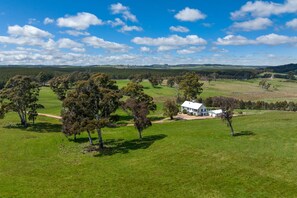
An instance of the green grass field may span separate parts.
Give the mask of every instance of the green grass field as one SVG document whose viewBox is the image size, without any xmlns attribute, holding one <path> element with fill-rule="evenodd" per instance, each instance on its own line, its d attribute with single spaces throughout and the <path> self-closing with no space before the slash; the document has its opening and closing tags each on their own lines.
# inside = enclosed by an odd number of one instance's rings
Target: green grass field
<svg viewBox="0 0 297 198">
<path fill-rule="evenodd" d="M 273 111 L 257 111 L 256 115 L 249 111 L 249 116 L 234 117 L 234 127 L 237 133 L 237 137 L 230 137 L 228 128 L 220 119 L 188 121 L 179 121 L 170 123 L 156 124 L 144 131 L 144 140 L 141 142 L 137 140 L 138 135 L 134 127 L 104 128 L 103 135 L 107 148 L 104 153 L 93 152 L 89 153 L 84 151 L 88 145 L 86 134 L 82 134 L 77 142 L 68 139 L 60 132 L 61 128 L 59 121 L 52 118 L 38 117 L 37 124 L 26 129 L 21 128 L 17 125 L 19 121 L 15 113 L 9 113 L 4 120 L 0 120 L 0 197 L 297 197 L 297 172 L 296 168 L 297 160 L 297 113 Z M 203 97 L 215 95 L 234 95 L 230 90 L 232 86 L 241 92 L 248 90 L 254 92 L 259 89 L 256 81 L 235 81 L 236 85 L 230 81 L 217 81 L 205 86 Z M 41 112 L 52 114 L 60 114 L 60 103 L 48 88 L 43 88 L 39 101 L 47 107 Z M 160 107 L 164 98 L 175 96 L 175 89 L 164 87 L 152 89 L 148 83 L 144 82 L 148 94 L 153 95 Z M 276 91 L 278 95 L 289 89 L 293 90 L 294 84 L 274 80 L 273 82 L 284 88 Z M 268 94 L 266 100 L 276 100 Z M 120 81 L 118 85 L 122 86 L 128 81 Z M 160 109 L 155 115 L 161 115 Z"/>
</svg>

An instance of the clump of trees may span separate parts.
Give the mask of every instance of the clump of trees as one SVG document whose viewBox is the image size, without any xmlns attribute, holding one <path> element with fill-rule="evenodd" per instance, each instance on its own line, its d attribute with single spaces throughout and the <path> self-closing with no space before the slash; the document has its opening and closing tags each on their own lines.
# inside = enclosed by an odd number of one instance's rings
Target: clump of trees
<svg viewBox="0 0 297 198">
<path fill-rule="evenodd" d="M 163 112 L 164 110 L 164 115 L 170 117 L 171 120 L 173 120 L 173 116 L 176 116 L 178 114 L 179 110 L 178 106 L 174 100 L 166 100 L 164 103 Z"/>
<path fill-rule="evenodd" d="M 158 85 L 162 85 L 163 79 L 161 76 L 154 75 L 156 76 L 150 76 L 148 79 L 151 84 L 154 88 L 158 86 Z"/>
<path fill-rule="evenodd" d="M 25 76 L 18 75 L 8 80 L 8 81 L 4 87 L 0 92 L 0 101 L 1 103 L 0 108 L 1 114 L 0 112 L 0 117 L 3 118 L 6 112 L 12 111 L 17 112 L 20 119 L 21 123 L 24 127 L 28 127 L 28 119 L 34 122 L 38 114 L 36 109 L 45 108 L 40 104 L 38 102 L 38 98 L 40 89 L 37 81 L 33 77 Z"/>
<path fill-rule="evenodd" d="M 122 106 L 125 111 L 130 115 L 133 117 L 134 125 L 137 130 L 139 134 L 139 139 L 142 139 L 142 134 L 143 130 L 151 126 L 152 124 L 148 116 L 150 112 L 151 111 L 155 111 L 156 109 L 156 105 L 153 100 L 153 98 L 148 95 L 144 93 L 143 86 L 137 83 L 130 82 L 128 85 L 122 88 L 122 92 L 124 96 L 128 97 L 128 99 L 124 102 Z"/>
<path fill-rule="evenodd" d="M 257 101 L 245 101 L 232 98 L 230 98 L 228 99 L 232 99 L 232 100 L 234 104 L 234 108 L 239 109 L 261 110 L 274 110 L 293 111 L 297 111 L 297 103 L 284 101 L 273 102 Z M 227 98 L 225 97 L 209 97 L 204 100 L 205 105 L 209 107 L 220 107 L 220 100 L 223 100 Z"/>
<path fill-rule="evenodd" d="M 259 84 L 259 85 L 262 89 L 269 90 L 270 86 L 271 88 L 271 83 L 270 83 L 265 79 L 264 79 L 260 81 Z"/>
<path fill-rule="evenodd" d="M 88 80 L 78 81 L 73 89 L 67 93 L 63 102 L 62 118 L 63 126 L 63 131 L 67 136 L 74 135 L 75 137 L 82 132 L 87 131 L 90 143 L 93 144 L 91 135 L 95 130 L 98 135 L 99 146 L 100 150 L 104 148 L 104 144 L 102 136 L 102 128 L 108 126 L 110 122 L 111 114 L 116 111 L 120 104 L 120 100 L 121 96 L 120 92 L 114 81 L 110 80 L 108 76 L 104 74 L 93 74 Z"/>
</svg>

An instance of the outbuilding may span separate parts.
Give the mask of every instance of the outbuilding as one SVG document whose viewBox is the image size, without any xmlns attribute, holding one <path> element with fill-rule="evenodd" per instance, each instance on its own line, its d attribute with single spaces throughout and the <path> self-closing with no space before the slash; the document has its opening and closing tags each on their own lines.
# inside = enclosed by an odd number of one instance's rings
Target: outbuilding
<svg viewBox="0 0 297 198">
<path fill-rule="evenodd" d="M 188 114 L 192 114 L 198 116 L 207 116 L 208 114 L 206 107 L 203 105 L 205 104 L 199 103 L 194 102 L 186 101 L 181 105 L 181 112 L 185 112 L 185 110 Z"/>
<path fill-rule="evenodd" d="M 212 110 L 208 112 L 209 114 L 209 116 L 214 117 L 220 117 L 221 116 L 223 112 L 222 109 L 218 109 L 220 110 Z"/>
</svg>

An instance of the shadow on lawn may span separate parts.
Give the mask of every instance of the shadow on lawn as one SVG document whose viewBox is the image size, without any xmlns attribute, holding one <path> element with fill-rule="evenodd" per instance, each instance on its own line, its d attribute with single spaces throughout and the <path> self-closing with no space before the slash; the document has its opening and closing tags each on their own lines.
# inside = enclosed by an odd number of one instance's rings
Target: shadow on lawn
<svg viewBox="0 0 297 198">
<path fill-rule="evenodd" d="M 31 124 L 26 128 L 22 125 L 20 124 L 8 125 L 3 128 L 10 129 L 18 129 L 26 131 L 42 133 L 59 132 L 61 132 L 61 124 L 55 124 L 43 122 L 38 122 L 33 125 Z"/>
<path fill-rule="evenodd" d="M 242 131 L 234 134 L 235 137 L 240 136 L 252 136 L 256 135 L 254 132 L 250 131 Z"/>
<path fill-rule="evenodd" d="M 97 157 L 106 156 L 110 156 L 118 153 L 125 154 L 132 150 L 145 149 L 149 148 L 154 142 L 163 139 L 167 137 L 166 135 L 162 134 L 158 135 L 156 135 L 144 137 L 142 140 L 137 139 L 135 140 L 113 139 L 105 140 L 105 148 L 102 150 L 98 150 L 97 144 L 95 149 L 95 147 L 94 146 L 86 148 L 92 150 L 86 150 L 88 151 L 99 151 L 99 153 L 93 156 Z"/>
</svg>

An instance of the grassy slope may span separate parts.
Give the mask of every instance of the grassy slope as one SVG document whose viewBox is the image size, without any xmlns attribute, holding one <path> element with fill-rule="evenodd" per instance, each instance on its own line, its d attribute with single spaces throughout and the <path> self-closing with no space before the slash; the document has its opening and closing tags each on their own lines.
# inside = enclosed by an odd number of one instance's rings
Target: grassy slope
<svg viewBox="0 0 297 198">
<path fill-rule="evenodd" d="M 1 197 L 21 196 L 50 197 L 62 196 L 75 197 L 88 197 L 92 196 L 105 197 L 228 197 L 293 197 L 297 192 L 297 174 L 296 170 L 297 156 L 297 135 L 296 131 L 297 123 L 296 113 L 278 112 L 270 112 L 262 115 L 239 117 L 234 120 L 236 131 L 255 134 L 232 138 L 228 136 L 228 128 L 219 120 L 192 121 L 161 124 L 156 125 L 144 132 L 147 139 L 142 144 L 134 140 L 138 135 L 133 127 L 126 127 L 104 130 L 104 137 L 110 150 L 104 156 L 98 156 L 97 153 L 85 154 L 81 152 L 88 143 L 76 143 L 69 141 L 59 132 L 59 128 L 55 120 L 44 118 L 40 118 L 38 128 L 30 128 L 26 131 L 16 128 L 2 128 L 11 123 L 17 122 L 16 117 L 11 114 L 0 124 L 0 187 Z M 39 127 L 47 128 L 51 133 L 37 132 Z M 86 141 L 84 134 L 81 139 Z"/>
<path fill-rule="evenodd" d="M 224 80 L 214 81 L 209 84 L 208 82 L 204 82 L 204 91 L 201 96 L 203 98 L 214 96 L 225 96 L 234 97 L 239 99 L 256 101 L 261 100 L 272 102 L 285 100 L 297 102 L 297 83 L 291 82 L 283 82 L 283 80 L 277 79 L 271 80 L 269 81 L 276 89 L 271 88 L 271 91 L 267 91 L 262 89 L 258 86 L 259 79 L 255 80 L 244 81 L 228 80 Z M 145 88 L 145 92 L 154 98 L 159 108 L 155 113 L 152 113 L 152 116 L 162 116 L 162 106 L 164 101 L 169 98 L 174 98 L 177 94 L 176 89 L 164 86 L 156 88 L 153 88 L 148 81 L 141 82 Z M 40 111 L 42 113 L 47 113 L 56 115 L 60 114 L 61 103 L 56 99 L 56 97 L 49 88 L 43 88 L 41 91 L 40 102 L 47 108 Z M 120 88 L 126 85 L 130 81 L 126 80 L 120 80 L 116 82 Z M 124 113 L 120 111 L 120 114 L 124 115 Z"/>
<path fill-rule="evenodd" d="M 80 137 L 81 143 L 75 143 L 66 139 L 60 132 L 59 122 L 54 119 L 39 117 L 37 125 L 26 130 L 20 129 L 14 124 L 18 122 L 16 114 L 9 114 L 5 119 L 0 121 L 0 197 L 54 197 L 59 196 L 74 197 L 190 197 L 292 197 L 297 194 L 297 174 L 296 170 L 297 156 L 297 135 L 296 131 L 297 123 L 296 113 L 263 111 L 261 114 L 235 118 L 234 124 L 236 131 L 255 134 L 230 138 L 228 134 L 228 128 L 219 120 L 190 121 L 161 124 L 157 124 L 145 131 L 146 140 L 142 143 L 135 141 L 137 134 L 133 127 L 124 127 L 104 130 L 104 138 L 109 148 L 106 154 L 98 157 L 98 153 L 83 154 L 82 150 L 87 146 L 85 134 Z M 41 92 L 41 103 L 47 107 L 43 111 L 47 113 L 59 114 L 59 103 L 47 88 Z M 174 89 L 163 88 L 161 89 L 146 89 L 148 93 L 155 96 L 158 102 L 174 93 Z M 227 93 L 214 83 L 214 88 L 222 91 L 217 95 Z M 228 81 L 221 81 L 226 85 L 232 83 Z M 250 82 L 255 87 L 258 82 Z M 120 86 L 127 83 L 121 80 Z M 206 94 L 212 92 L 206 89 Z"/>
</svg>

